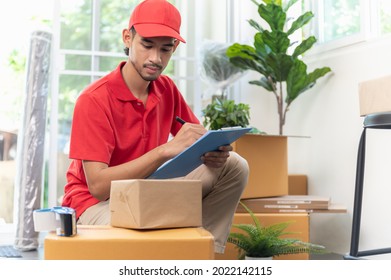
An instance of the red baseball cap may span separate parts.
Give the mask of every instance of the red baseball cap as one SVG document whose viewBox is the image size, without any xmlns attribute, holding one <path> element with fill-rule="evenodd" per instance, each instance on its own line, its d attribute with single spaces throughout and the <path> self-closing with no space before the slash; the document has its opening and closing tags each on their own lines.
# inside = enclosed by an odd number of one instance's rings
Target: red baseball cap
<svg viewBox="0 0 391 280">
<path fill-rule="evenodd" d="M 180 35 L 181 16 L 175 6 L 165 0 L 145 0 L 137 5 L 133 11 L 129 21 L 129 30 L 132 26 L 136 29 L 137 33 L 146 38 L 151 37 L 156 37 L 165 36 L 174 38 L 184 43 L 187 43 Z"/>
</svg>

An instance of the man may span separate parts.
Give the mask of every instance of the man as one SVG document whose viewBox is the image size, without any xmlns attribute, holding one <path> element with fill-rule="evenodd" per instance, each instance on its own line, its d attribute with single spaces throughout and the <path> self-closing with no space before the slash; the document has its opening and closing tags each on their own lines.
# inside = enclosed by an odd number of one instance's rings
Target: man
<svg viewBox="0 0 391 280">
<path fill-rule="evenodd" d="M 174 157 L 201 137 L 206 131 L 184 100 L 173 81 L 162 73 L 180 42 L 186 43 L 179 33 L 181 20 L 178 10 L 166 0 L 145 0 L 136 7 L 131 16 L 128 29 L 123 30 L 122 35 L 128 60 L 120 64 L 114 71 L 87 87 L 80 95 L 75 105 L 70 144 L 70 157 L 72 161 L 68 171 L 63 205 L 75 208 L 79 224 L 110 224 L 109 198 L 111 181 L 125 179 L 141 179 L 146 178 L 165 162 Z M 183 178 L 201 180 L 203 187 L 203 226 L 215 236 L 215 252 L 223 253 L 235 210 L 248 178 L 248 166 L 245 160 L 232 151 L 232 146 L 223 146 L 217 151 L 208 152 L 202 158 L 204 164 Z M 182 125 L 174 119 L 178 115 L 187 122 Z M 175 136 L 168 142 L 170 134 Z"/>
</svg>

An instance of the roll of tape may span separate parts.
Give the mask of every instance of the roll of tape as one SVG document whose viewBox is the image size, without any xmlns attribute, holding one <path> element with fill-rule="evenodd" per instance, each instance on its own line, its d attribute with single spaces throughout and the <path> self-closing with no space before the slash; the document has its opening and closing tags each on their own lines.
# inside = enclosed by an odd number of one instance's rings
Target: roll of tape
<svg viewBox="0 0 391 280">
<path fill-rule="evenodd" d="M 52 208 L 40 209 L 33 211 L 34 227 L 35 231 L 55 231 L 57 235 L 62 236 L 73 236 L 77 234 L 76 217 L 76 213 L 74 209 L 67 207 L 62 207 L 58 206 Z"/>
</svg>

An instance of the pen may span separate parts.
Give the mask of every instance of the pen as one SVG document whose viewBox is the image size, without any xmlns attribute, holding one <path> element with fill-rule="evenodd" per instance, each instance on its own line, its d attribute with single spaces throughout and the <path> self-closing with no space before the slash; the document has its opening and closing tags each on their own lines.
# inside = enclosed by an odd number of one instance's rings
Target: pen
<svg viewBox="0 0 391 280">
<path fill-rule="evenodd" d="M 186 123 L 184 120 L 177 116 L 176 117 L 176 121 L 177 121 L 182 124 L 182 125 Z"/>
</svg>

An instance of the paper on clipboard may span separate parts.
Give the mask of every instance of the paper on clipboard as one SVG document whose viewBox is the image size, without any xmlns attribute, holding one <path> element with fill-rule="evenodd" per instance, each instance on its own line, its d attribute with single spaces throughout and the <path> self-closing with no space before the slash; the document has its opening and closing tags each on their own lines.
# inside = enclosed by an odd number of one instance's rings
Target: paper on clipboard
<svg viewBox="0 0 391 280">
<path fill-rule="evenodd" d="M 217 150 L 218 147 L 231 144 L 243 135 L 251 130 L 251 128 L 246 128 L 238 127 L 240 128 L 235 128 L 219 130 L 209 130 L 201 137 L 189 147 L 172 159 L 168 161 L 158 168 L 153 174 L 148 177 L 148 179 L 165 179 L 181 177 L 185 176 L 203 163 L 201 160 L 201 156 L 207 152 Z"/>
</svg>

